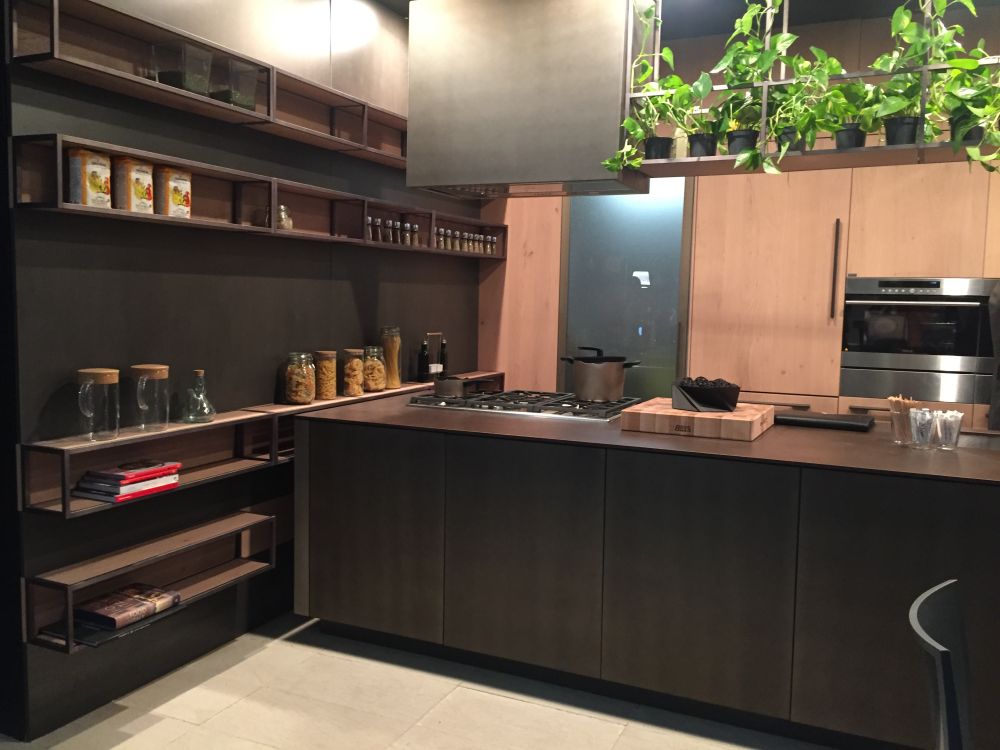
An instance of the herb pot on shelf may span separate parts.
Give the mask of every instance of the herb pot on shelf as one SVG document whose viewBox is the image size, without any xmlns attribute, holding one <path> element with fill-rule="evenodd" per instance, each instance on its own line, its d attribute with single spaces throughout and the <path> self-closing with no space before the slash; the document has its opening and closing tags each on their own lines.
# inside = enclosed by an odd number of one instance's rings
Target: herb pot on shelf
<svg viewBox="0 0 1000 750">
<path fill-rule="evenodd" d="M 760 131 L 751 129 L 741 129 L 730 131 L 727 135 L 728 148 L 730 155 L 737 155 L 747 150 L 756 150 Z"/>
<path fill-rule="evenodd" d="M 963 136 L 962 143 L 979 143 L 984 138 L 984 128 L 981 126 L 974 126 Z M 967 119 L 967 117 L 952 117 L 948 119 L 951 133 L 951 140 L 954 142 L 957 131 Z"/>
<path fill-rule="evenodd" d="M 717 135 L 709 133 L 696 133 L 688 136 L 689 152 L 689 157 L 700 157 L 715 156 L 717 152 Z"/>
<path fill-rule="evenodd" d="M 897 145 L 916 144 L 918 117 L 906 116 L 904 117 L 894 117 L 888 118 L 884 121 L 887 145 Z"/>
<path fill-rule="evenodd" d="M 645 139 L 645 159 L 667 159 L 671 158 L 673 143 L 674 139 L 670 137 L 653 136 Z"/>
<path fill-rule="evenodd" d="M 805 142 L 804 138 L 799 137 L 796 129 L 793 125 L 782 129 L 775 139 L 780 152 L 786 142 L 789 143 L 788 151 L 805 151 Z"/>
<path fill-rule="evenodd" d="M 842 126 L 842 128 L 835 133 L 835 141 L 837 150 L 843 150 L 855 148 L 863 148 L 866 144 L 867 134 L 858 123 L 847 123 Z"/>
</svg>

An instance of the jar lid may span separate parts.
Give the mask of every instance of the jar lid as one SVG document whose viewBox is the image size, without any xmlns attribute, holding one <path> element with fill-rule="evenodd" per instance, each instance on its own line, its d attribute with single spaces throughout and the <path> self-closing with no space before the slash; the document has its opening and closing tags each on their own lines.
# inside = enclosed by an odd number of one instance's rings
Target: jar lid
<svg viewBox="0 0 1000 750">
<path fill-rule="evenodd" d="M 131 366 L 131 369 L 136 376 L 145 376 L 149 379 L 154 380 L 158 380 L 167 379 L 169 375 L 169 366 L 162 364 L 139 364 Z"/>
<path fill-rule="evenodd" d="M 363 355 L 363 350 L 355 348 L 347 348 L 343 350 L 346 355 L 355 357 L 359 357 Z"/>
<path fill-rule="evenodd" d="M 366 346 L 364 350 L 365 356 L 381 356 L 383 353 L 383 346 L 373 346 Z"/>
<path fill-rule="evenodd" d="M 91 381 L 97 384 L 115 384 L 119 382 L 119 370 L 110 368 L 85 368 L 77 371 L 79 383 Z"/>
<path fill-rule="evenodd" d="M 318 350 L 313 353 L 315 359 L 320 359 L 325 360 L 332 359 L 336 359 L 337 355 L 337 350 Z"/>
<path fill-rule="evenodd" d="M 398 325 L 386 325 L 381 328 L 381 335 L 393 335 L 398 336 L 400 332 L 400 329 Z"/>
<path fill-rule="evenodd" d="M 288 360 L 291 362 L 307 363 L 312 362 L 313 358 L 312 354 L 307 352 L 292 352 L 288 354 Z"/>
<path fill-rule="evenodd" d="M 205 369 L 195 369 L 194 368 L 193 373 L 196 377 L 204 377 L 205 373 Z"/>
</svg>

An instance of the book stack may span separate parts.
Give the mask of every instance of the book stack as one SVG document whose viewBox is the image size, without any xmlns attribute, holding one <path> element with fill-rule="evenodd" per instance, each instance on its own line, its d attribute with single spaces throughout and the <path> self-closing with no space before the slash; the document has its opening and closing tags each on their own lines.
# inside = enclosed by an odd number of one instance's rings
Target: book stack
<svg viewBox="0 0 1000 750">
<path fill-rule="evenodd" d="M 117 630 L 180 604 L 180 596 L 178 592 L 165 590 L 145 584 L 134 583 L 105 595 L 80 604 L 74 608 L 74 618 L 105 630 Z"/>
<path fill-rule="evenodd" d="M 178 486 L 181 463 L 147 460 L 125 464 L 101 470 L 89 471 L 81 478 L 72 492 L 72 496 L 112 503 L 125 502 L 176 488 Z"/>
</svg>

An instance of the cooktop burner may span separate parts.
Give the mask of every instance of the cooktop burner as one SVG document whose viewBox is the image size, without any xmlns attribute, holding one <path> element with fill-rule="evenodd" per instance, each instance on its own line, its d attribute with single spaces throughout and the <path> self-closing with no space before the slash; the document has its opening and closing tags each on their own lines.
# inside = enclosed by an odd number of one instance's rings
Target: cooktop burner
<svg viewBox="0 0 1000 750">
<path fill-rule="evenodd" d="M 590 402 L 577 399 L 573 394 L 517 390 L 498 393 L 476 395 L 465 397 L 441 397 L 430 394 L 413 396 L 410 405 L 438 408 L 501 412 L 527 416 L 598 420 L 609 421 L 618 417 L 622 409 L 640 402 L 639 398 L 625 398 L 612 402 Z"/>
</svg>

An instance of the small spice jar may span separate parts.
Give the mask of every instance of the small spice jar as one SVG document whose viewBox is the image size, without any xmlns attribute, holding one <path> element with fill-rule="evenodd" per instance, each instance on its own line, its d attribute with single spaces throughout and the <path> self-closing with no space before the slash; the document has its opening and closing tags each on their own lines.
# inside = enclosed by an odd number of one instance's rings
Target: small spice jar
<svg viewBox="0 0 1000 750">
<path fill-rule="evenodd" d="M 288 355 L 285 371 L 285 394 L 286 402 L 290 404 L 309 404 L 314 400 L 316 387 L 316 375 L 313 357 L 310 353 L 294 352 Z"/>
<path fill-rule="evenodd" d="M 359 349 L 345 349 L 343 352 L 344 356 L 343 361 L 343 396 L 360 396 L 364 394 L 363 381 L 363 350 Z"/>
<path fill-rule="evenodd" d="M 363 391 L 368 392 L 379 392 L 386 389 L 386 367 L 382 346 L 366 346 L 364 350 L 363 373 Z"/>
<path fill-rule="evenodd" d="M 400 388 L 401 384 L 401 371 L 400 362 L 401 340 L 399 326 L 386 326 L 381 329 L 381 336 L 384 359 L 386 367 L 386 389 Z"/>
<path fill-rule="evenodd" d="M 414 223 L 412 226 L 412 230 L 411 243 L 414 246 L 422 246 L 422 244 L 419 233 L 420 229 L 419 224 Z"/>
<path fill-rule="evenodd" d="M 278 206 L 278 212 L 276 226 L 279 229 L 286 230 L 290 230 L 294 228 L 294 222 L 287 206 L 282 204 Z"/>
<path fill-rule="evenodd" d="M 452 230 L 445 230 L 445 241 L 443 249 L 450 250 L 454 250 L 456 249 L 453 243 L 453 235 Z"/>
<path fill-rule="evenodd" d="M 412 246 L 412 241 L 411 224 L 407 222 L 403 226 L 403 232 L 402 241 L 404 245 L 408 246 Z"/>
<path fill-rule="evenodd" d="M 337 353 L 334 349 L 313 352 L 316 374 L 316 399 L 321 400 L 331 400 L 337 397 L 337 380 L 336 375 Z"/>
</svg>

